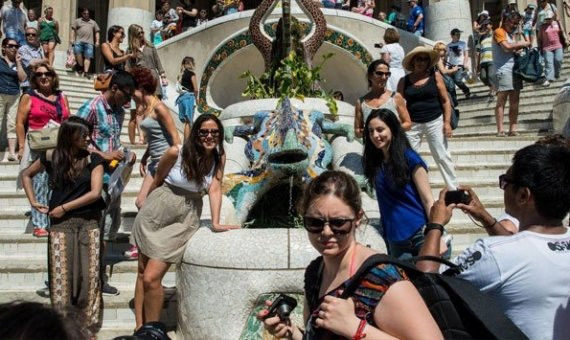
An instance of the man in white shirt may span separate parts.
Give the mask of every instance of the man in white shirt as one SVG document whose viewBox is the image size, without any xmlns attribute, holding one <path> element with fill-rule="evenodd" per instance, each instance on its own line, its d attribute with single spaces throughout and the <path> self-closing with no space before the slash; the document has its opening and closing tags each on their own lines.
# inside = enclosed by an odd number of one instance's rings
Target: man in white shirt
<svg viewBox="0 0 570 340">
<path fill-rule="evenodd" d="M 480 239 L 452 261 L 460 267 L 459 277 L 468 281 L 495 299 L 509 317 L 529 339 L 570 339 L 570 229 L 563 225 L 563 220 L 570 210 L 570 149 L 563 145 L 547 145 L 533 144 L 520 150 L 515 154 L 512 165 L 505 174 L 499 177 L 499 185 L 504 191 L 505 210 L 520 221 L 520 232 L 510 236 L 497 236 Z M 438 201 L 434 203 L 426 229 L 426 237 L 420 255 L 439 255 L 439 245 L 444 225 L 450 221 L 453 207 L 459 208 L 481 223 L 484 228 L 493 228 L 498 222 L 486 210 L 471 188 L 465 188 L 472 198 L 469 204 L 445 204 L 446 189 L 442 190 Z M 417 267 L 426 272 L 439 270 L 439 263 L 421 260 Z"/>
<path fill-rule="evenodd" d="M 468 48 L 466 42 L 460 40 L 462 31 L 455 27 L 450 33 L 452 41 L 447 46 L 448 51 L 447 56 L 447 67 L 452 68 L 458 65 L 459 70 L 453 74 L 453 81 L 462 91 L 468 99 L 471 97 L 470 89 L 464 84 L 463 80 L 469 67 L 468 64 L 469 63 Z"/>
</svg>

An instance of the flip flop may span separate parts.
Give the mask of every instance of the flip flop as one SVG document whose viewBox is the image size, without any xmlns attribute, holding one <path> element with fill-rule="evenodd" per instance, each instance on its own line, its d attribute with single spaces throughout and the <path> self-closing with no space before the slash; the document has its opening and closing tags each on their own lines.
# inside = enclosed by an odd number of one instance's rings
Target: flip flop
<svg viewBox="0 0 570 340">
<path fill-rule="evenodd" d="M 519 134 L 519 133 L 515 131 L 512 131 L 508 133 L 508 136 L 512 137 L 513 136 L 518 136 Z"/>
<path fill-rule="evenodd" d="M 504 131 L 500 131 L 502 132 L 498 132 L 496 135 L 496 137 L 506 137 L 506 135 Z"/>
</svg>

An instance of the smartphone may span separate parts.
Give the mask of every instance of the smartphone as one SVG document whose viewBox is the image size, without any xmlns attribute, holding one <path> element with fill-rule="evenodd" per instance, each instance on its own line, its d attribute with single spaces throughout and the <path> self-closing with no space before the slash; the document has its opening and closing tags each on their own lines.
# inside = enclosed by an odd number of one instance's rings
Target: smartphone
<svg viewBox="0 0 570 340">
<path fill-rule="evenodd" d="M 471 198 L 467 190 L 454 190 L 452 191 L 448 191 L 445 196 L 445 203 L 446 205 L 462 203 L 464 204 L 468 204 L 471 200 Z"/>
<path fill-rule="evenodd" d="M 272 303 L 269 309 L 268 313 L 264 318 L 264 319 L 272 317 L 276 315 L 282 320 L 288 319 L 291 313 L 295 308 L 297 306 L 297 302 L 294 298 L 284 294 L 280 294 Z"/>
</svg>

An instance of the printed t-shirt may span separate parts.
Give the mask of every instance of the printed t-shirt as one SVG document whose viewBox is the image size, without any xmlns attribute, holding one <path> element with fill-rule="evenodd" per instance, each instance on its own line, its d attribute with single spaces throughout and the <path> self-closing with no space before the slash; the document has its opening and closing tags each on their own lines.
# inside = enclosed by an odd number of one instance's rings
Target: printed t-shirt
<svg viewBox="0 0 570 340">
<path fill-rule="evenodd" d="M 467 50 L 468 52 L 467 44 L 463 41 L 459 41 L 455 42 L 451 42 L 447 45 L 448 51 L 447 58 L 448 56 L 448 62 L 452 65 L 463 65 L 464 63 L 464 54 Z"/>
</svg>

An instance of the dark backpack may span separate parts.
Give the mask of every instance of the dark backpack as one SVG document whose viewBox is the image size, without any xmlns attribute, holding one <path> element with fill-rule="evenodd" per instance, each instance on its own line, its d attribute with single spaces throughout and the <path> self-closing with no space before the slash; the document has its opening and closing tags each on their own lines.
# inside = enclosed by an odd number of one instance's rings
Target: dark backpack
<svg viewBox="0 0 570 340">
<path fill-rule="evenodd" d="M 538 49 L 532 48 L 534 49 L 527 49 L 525 54 L 521 56 L 515 56 L 515 62 L 513 70 L 513 73 L 518 75 L 522 77 L 522 79 L 528 82 L 535 82 L 542 78 L 543 68 L 540 62 L 540 53 Z"/>
<path fill-rule="evenodd" d="M 343 292 L 340 298 L 347 298 L 352 295 L 357 288 L 360 280 L 369 270 L 381 264 L 391 264 L 403 269 L 406 274 L 419 292 L 440 329 L 445 339 L 528 339 L 503 313 L 501 309 L 492 298 L 481 292 L 467 281 L 450 276 L 457 272 L 457 266 L 440 258 L 430 257 L 422 257 L 426 259 L 436 260 L 450 266 L 450 269 L 443 274 L 433 273 L 425 273 L 416 268 L 414 264 L 402 261 L 384 254 L 375 254 L 368 258 L 354 275 Z M 318 296 L 315 297 L 314 283 L 305 282 L 305 292 L 308 304 L 312 308 Z M 311 263 L 308 269 L 318 269 L 322 260 L 321 256 Z M 310 276 L 305 273 L 305 281 Z M 312 292 L 306 288 L 313 288 Z M 318 295 L 318 287 L 315 294 Z"/>
</svg>

